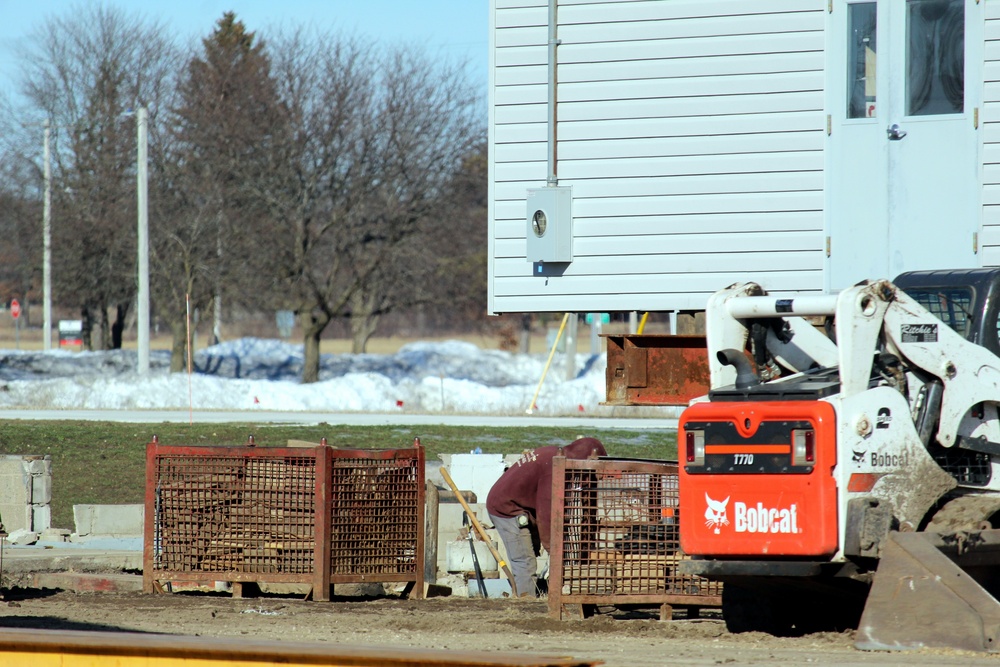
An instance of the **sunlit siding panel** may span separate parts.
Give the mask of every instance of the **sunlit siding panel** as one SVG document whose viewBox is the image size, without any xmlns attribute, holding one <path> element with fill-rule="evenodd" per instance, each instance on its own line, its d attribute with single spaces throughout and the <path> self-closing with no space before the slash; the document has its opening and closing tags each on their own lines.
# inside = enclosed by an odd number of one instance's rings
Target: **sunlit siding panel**
<svg viewBox="0 0 1000 667">
<path fill-rule="evenodd" d="M 558 10 L 558 184 L 573 187 L 574 260 L 560 275 L 534 276 L 526 256 L 525 191 L 546 185 L 548 3 L 544 0 L 492 0 L 491 73 L 490 308 L 492 312 L 666 310 L 703 309 L 708 295 L 735 280 L 754 279 L 773 291 L 823 289 L 824 50 L 825 1 L 819 0 L 771 0 L 765 4 L 734 0 L 560 0 Z"/>
<path fill-rule="evenodd" d="M 983 266 L 1000 266 L 1000 6 L 995 2 L 986 2 L 984 9 L 985 17 L 984 40 L 984 63 L 983 70 L 984 84 L 982 121 L 983 160 L 982 233 L 979 241 Z"/>
</svg>

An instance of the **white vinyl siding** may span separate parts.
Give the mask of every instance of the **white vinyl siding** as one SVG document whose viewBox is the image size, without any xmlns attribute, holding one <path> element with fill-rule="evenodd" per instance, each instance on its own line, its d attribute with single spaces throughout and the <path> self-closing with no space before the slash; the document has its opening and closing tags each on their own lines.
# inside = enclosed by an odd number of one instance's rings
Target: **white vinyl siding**
<svg viewBox="0 0 1000 667">
<path fill-rule="evenodd" d="M 1000 4 L 988 1 L 985 6 L 983 108 L 980 121 L 983 145 L 982 152 L 983 159 L 982 230 L 979 241 L 982 266 L 1000 266 Z"/>
<path fill-rule="evenodd" d="M 492 0 L 490 122 L 490 312 L 672 310 L 703 310 L 708 295 L 732 282 L 753 279 L 776 291 L 822 290 L 824 255 L 824 31 L 826 4 L 823 0 L 588 0 L 560 0 L 558 10 L 558 183 L 573 189 L 574 260 L 561 276 L 535 277 L 526 256 L 525 191 L 546 185 L 547 0 Z"/>
</svg>

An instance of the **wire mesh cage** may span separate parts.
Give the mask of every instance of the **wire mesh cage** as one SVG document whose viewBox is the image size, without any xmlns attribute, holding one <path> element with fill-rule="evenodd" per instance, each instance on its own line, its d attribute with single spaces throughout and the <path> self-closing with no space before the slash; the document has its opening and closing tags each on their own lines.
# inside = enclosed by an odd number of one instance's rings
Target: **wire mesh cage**
<svg viewBox="0 0 1000 667">
<path fill-rule="evenodd" d="M 424 548 L 425 465 L 423 448 L 415 447 L 401 450 L 332 450 L 330 557 L 331 581 L 335 583 L 359 581 L 419 581 L 422 587 Z"/>
<path fill-rule="evenodd" d="M 153 592 L 161 581 L 309 583 L 314 600 L 329 600 L 332 583 L 407 582 L 418 596 L 423 593 L 424 454 L 419 442 L 412 448 L 379 450 L 341 450 L 322 445 L 299 447 L 257 447 L 252 444 L 234 447 L 164 446 L 155 440 L 147 446 L 144 564 L 144 591 Z"/>
<path fill-rule="evenodd" d="M 667 617 L 675 605 L 694 610 L 721 604 L 721 584 L 676 572 L 678 562 L 686 558 L 679 547 L 679 524 L 682 514 L 678 501 L 677 467 L 674 463 L 603 459 L 582 461 L 556 457 L 553 462 L 553 497 L 552 550 L 550 555 L 549 600 L 550 616 L 561 618 L 565 604 L 602 605 L 659 605 Z"/>
</svg>

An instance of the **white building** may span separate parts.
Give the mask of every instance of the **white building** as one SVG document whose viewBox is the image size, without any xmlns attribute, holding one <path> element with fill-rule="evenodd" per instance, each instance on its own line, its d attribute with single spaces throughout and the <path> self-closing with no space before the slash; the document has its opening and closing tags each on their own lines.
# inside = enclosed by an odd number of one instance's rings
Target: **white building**
<svg viewBox="0 0 1000 667">
<path fill-rule="evenodd" d="M 833 291 L 864 278 L 892 277 L 905 270 L 1000 265 L 1000 0 L 491 0 L 489 305 L 491 312 L 570 311 L 701 310 L 711 292 L 739 280 L 754 280 L 775 291 Z M 546 213 L 544 235 L 532 231 L 531 219 L 538 208 Z"/>
</svg>

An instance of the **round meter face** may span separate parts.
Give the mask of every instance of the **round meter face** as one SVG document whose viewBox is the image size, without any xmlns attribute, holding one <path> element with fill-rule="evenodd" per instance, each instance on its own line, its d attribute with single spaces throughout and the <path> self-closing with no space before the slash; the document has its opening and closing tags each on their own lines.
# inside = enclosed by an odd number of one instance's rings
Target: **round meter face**
<svg viewBox="0 0 1000 667">
<path fill-rule="evenodd" d="M 545 233 L 547 226 L 547 218 L 543 210 L 536 210 L 532 219 L 532 229 L 537 237 L 542 237 Z"/>
</svg>

